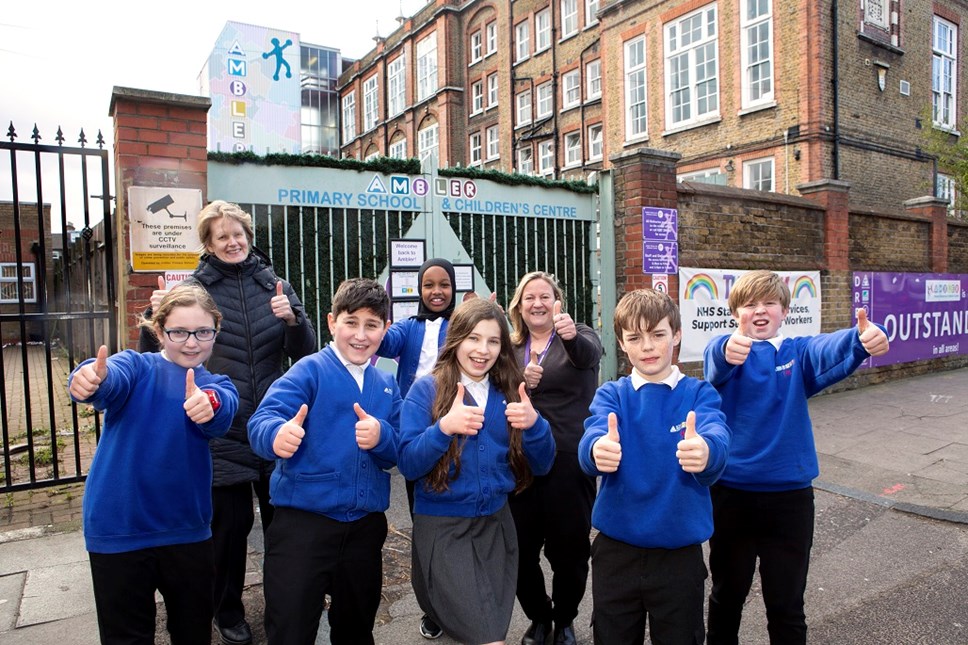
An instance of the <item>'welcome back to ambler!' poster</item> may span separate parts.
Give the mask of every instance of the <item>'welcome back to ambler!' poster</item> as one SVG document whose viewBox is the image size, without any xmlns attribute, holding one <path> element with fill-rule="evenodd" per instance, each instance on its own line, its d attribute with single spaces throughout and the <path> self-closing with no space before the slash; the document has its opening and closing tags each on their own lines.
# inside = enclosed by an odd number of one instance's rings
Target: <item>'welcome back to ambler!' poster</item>
<svg viewBox="0 0 968 645">
<path fill-rule="evenodd" d="M 890 344 L 890 351 L 884 355 L 867 359 L 864 365 L 872 367 L 968 353 L 968 274 L 897 273 L 887 272 L 854 272 L 853 277 L 853 304 L 855 309 L 861 307 L 867 309 L 868 319 L 885 327 Z"/>
<path fill-rule="evenodd" d="M 679 267 L 679 301 L 682 320 L 682 337 L 679 362 L 702 361 L 705 346 L 716 336 L 733 333 L 738 325 L 730 314 L 728 299 L 732 285 L 747 270 L 687 268 Z M 788 285 L 791 292 L 791 304 L 780 333 L 787 337 L 814 335 L 820 332 L 821 322 L 821 296 L 819 271 L 775 271 Z"/>
</svg>

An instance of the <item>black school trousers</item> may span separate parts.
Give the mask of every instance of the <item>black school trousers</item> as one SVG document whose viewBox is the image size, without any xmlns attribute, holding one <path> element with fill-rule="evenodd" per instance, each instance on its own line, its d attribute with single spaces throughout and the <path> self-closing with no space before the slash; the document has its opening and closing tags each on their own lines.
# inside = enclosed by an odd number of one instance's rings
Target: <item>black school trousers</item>
<svg viewBox="0 0 968 645">
<path fill-rule="evenodd" d="M 385 513 L 371 513 L 355 521 L 341 522 L 319 514 L 286 507 L 277 507 L 267 537 L 264 571 L 264 590 L 266 602 L 265 626 L 270 645 L 313 645 L 327 594 L 331 600 L 328 614 L 332 644 L 337 645 L 373 645 L 372 630 L 381 598 L 382 578 L 382 547 L 388 533 Z"/>
<path fill-rule="evenodd" d="M 200 542 L 154 547 L 119 553 L 89 553 L 100 638 L 102 644 L 153 645 L 155 641 L 156 621 L 155 590 L 159 591 L 164 599 L 167 616 L 167 628 L 172 645 L 210 645 L 212 631 L 214 562 L 211 539 Z"/>
<path fill-rule="evenodd" d="M 758 558 L 763 597 L 767 616 L 770 642 L 774 645 L 796 645 L 806 643 L 807 628 L 804 610 L 804 595 L 814 531 L 814 493 L 812 487 L 780 492 L 753 492 L 715 485 L 711 489 L 714 520 L 714 532 L 710 540 L 710 569 L 712 577 L 712 590 L 710 595 L 707 639 L 710 645 L 736 645 L 744 604 L 752 584 Z"/>
</svg>

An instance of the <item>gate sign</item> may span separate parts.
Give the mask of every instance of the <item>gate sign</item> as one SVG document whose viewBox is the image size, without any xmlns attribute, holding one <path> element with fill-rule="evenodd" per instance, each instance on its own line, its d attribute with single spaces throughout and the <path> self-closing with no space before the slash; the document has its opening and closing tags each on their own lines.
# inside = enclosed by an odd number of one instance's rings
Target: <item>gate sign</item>
<svg viewBox="0 0 968 645">
<path fill-rule="evenodd" d="M 131 186 L 128 190 L 127 211 L 129 227 L 131 255 L 130 259 L 133 270 L 137 272 L 152 272 L 195 269 L 198 263 L 200 243 L 196 231 L 197 216 L 202 207 L 202 192 L 198 189 L 187 189 Z"/>
<path fill-rule="evenodd" d="M 677 241 L 678 237 L 677 226 L 678 222 L 677 209 L 644 207 L 642 215 L 643 221 L 643 239 L 650 240 Z"/>
<path fill-rule="evenodd" d="M 645 240 L 643 242 L 643 273 L 656 273 L 669 274 L 678 272 L 678 246 L 676 242 Z"/>
</svg>

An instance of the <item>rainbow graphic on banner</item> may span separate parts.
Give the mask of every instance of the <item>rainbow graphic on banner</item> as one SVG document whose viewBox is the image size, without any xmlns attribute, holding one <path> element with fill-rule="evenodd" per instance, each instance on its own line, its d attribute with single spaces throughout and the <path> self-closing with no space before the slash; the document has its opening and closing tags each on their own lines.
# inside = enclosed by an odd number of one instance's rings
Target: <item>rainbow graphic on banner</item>
<svg viewBox="0 0 968 645">
<path fill-rule="evenodd" d="M 700 273 L 693 276 L 687 283 L 684 291 L 686 299 L 695 299 L 695 294 L 701 290 L 705 290 L 709 295 L 712 300 L 718 300 L 718 288 L 714 280 L 707 274 Z"/>
<path fill-rule="evenodd" d="M 793 298 L 797 299 L 803 296 L 805 290 L 808 297 L 815 298 L 817 294 L 816 286 L 813 280 L 807 276 L 800 276 L 795 282 L 792 289 Z"/>
</svg>

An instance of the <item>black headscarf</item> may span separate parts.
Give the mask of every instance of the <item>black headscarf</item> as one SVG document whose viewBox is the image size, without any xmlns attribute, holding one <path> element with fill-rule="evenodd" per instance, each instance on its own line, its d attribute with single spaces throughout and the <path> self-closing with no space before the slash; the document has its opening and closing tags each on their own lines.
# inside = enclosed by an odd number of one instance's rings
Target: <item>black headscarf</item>
<svg viewBox="0 0 968 645">
<path fill-rule="evenodd" d="M 451 262 L 445 259 L 437 258 L 433 258 L 425 261 L 419 270 L 418 279 L 418 288 L 421 294 L 421 298 L 419 302 L 417 315 L 412 317 L 418 320 L 435 320 L 441 317 L 445 319 L 449 319 L 454 310 L 456 301 L 456 284 L 455 271 Z M 444 310 L 440 312 L 434 312 L 427 308 L 423 300 L 422 293 L 422 284 L 425 272 L 430 268 L 435 266 L 443 268 L 447 273 L 450 279 L 452 287 L 451 301 Z"/>
</svg>

